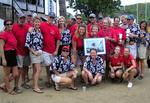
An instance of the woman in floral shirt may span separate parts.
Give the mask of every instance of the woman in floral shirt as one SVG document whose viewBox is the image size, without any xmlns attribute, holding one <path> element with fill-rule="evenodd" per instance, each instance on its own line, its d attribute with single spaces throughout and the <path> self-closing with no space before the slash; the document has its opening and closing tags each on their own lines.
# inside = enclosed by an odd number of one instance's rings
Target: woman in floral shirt
<svg viewBox="0 0 150 103">
<path fill-rule="evenodd" d="M 105 72 L 102 57 L 101 59 L 98 55 L 97 57 L 97 50 L 95 49 L 91 49 L 90 52 L 90 56 L 87 57 L 84 63 L 83 69 L 82 72 L 82 76 L 87 86 L 89 83 L 89 81 L 91 85 L 95 85 L 96 83 L 100 83 L 102 79 L 102 75 L 103 76 Z"/>
<path fill-rule="evenodd" d="M 43 93 L 43 91 L 41 91 L 38 85 L 38 82 L 41 71 L 41 66 L 40 64 L 42 60 L 41 59 L 42 50 L 43 46 L 43 37 L 42 35 L 39 26 L 40 28 L 40 24 L 41 20 L 37 17 L 36 16 L 33 20 L 34 24 L 34 27 L 30 30 L 31 31 L 27 33 L 25 46 L 28 47 L 29 51 L 30 49 L 30 55 L 31 61 L 33 65 L 33 91 L 37 92 L 38 93 Z"/>
<path fill-rule="evenodd" d="M 65 17 L 61 16 L 58 20 L 58 27 L 61 34 L 61 39 L 60 46 L 58 51 L 58 55 L 62 54 L 61 53 L 61 50 L 63 46 L 70 46 L 71 42 L 71 35 L 70 30 L 66 28 L 65 23 Z"/>
</svg>

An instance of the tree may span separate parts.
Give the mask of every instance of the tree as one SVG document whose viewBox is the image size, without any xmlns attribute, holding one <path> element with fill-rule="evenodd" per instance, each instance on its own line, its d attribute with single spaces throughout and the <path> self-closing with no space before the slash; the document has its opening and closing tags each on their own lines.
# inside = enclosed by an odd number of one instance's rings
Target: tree
<svg viewBox="0 0 150 103">
<path fill-rule="evenodd" d="M 85 14 L 87 16 L 91 13 L 95 13 L 97 16 L 101 14 L 101 15 L 105 16 L 109 16 L 114 13 L 113 12 L 113 11 L 120 10 L 121 1 L 119 0 L 71 0 L 70 2 L 70 6 L 74 8 L 76 10 L 80 10 L 80 12 Z"/>
<path fill-rule="evenodd" d="M 66 10 L 66 0 L 59 0 L 59 11 L 61 16 L 67 17 Z"/>
</svg>

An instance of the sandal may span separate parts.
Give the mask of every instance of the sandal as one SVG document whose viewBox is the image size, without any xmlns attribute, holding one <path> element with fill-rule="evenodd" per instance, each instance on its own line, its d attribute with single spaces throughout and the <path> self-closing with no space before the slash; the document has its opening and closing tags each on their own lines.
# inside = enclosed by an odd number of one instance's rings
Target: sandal
<svg viewBox="0 0 150 103">
<path fill-rule="evenodd" d="M 5 92 L 8 92 L 7 88 L 5 87 L 7 86 L 0 86 L 0 89 Z"/>
<path fill-rule="evenodd" d="M 16 95 L 17 93 L 13 90 L 9 91 L 8 93 L 12 95 Z"/>
<path fill-rule="evenodd" d="M 39 89 L 33 89 L 34 92 L 42 94 L 40 93 L 45 93 Z"/>
</svg>

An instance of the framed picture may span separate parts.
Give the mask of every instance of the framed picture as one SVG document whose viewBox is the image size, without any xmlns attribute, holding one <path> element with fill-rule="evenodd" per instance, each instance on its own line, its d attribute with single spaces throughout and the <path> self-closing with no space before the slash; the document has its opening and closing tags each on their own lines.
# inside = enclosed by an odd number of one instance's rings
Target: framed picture
<svg viewBox="0 0 150 103">
<path fill-rule="evenodd" d="M 102 54 L 106 54 L 106 47 L 105 42 L 105 38 L 86 38 L 88 39 L 84 39 L 84 51 L 85 55 L 90 55 L 90 49 L 93 48 L 97 49 L 97 52 L 100 56 Z"/>
</svg>

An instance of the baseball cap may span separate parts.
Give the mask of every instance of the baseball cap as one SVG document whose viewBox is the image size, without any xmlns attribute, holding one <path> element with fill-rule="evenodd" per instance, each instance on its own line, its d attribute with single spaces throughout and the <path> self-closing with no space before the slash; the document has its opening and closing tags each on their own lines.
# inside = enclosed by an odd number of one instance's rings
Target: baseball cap
<svg viewBox="0 0 150 103">
<path fill-rule="evenodd" d="M 55 13 L 53 12 L 49 12 L 48 16 L 56 18 L 55 17 Z"/>
<path fill-rule="evenodd" d="M 32 14 L 29 10 L 26 14 L 28 16 L 32 16 Z"/>
<path fill-rule="evenodd" d="M 96 15 L 93 13 L 92 13 L 88 16 L 91 17 L 96 18 Z"/>
<path fill-rule="evenodd" d="M 131 14 L 127 16 L 127 19 L 130 20 L 134 20 L 134 15 Z"/>
<path fill-rule="evenodd" d="M 69 46 L 64 46 L 63 45 L 62 50 L 68 50 L 69 52 Z"/>
</svg>

